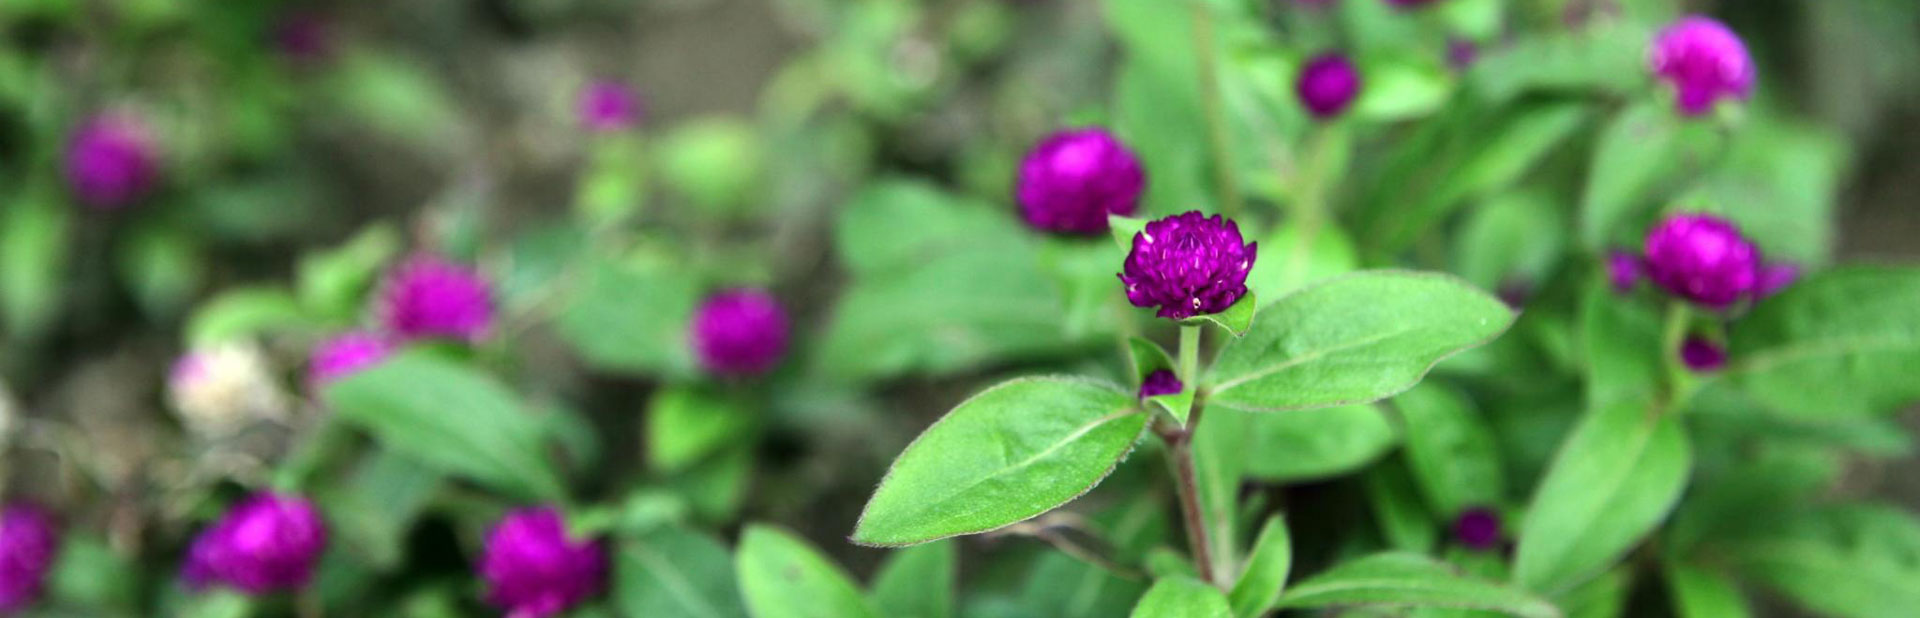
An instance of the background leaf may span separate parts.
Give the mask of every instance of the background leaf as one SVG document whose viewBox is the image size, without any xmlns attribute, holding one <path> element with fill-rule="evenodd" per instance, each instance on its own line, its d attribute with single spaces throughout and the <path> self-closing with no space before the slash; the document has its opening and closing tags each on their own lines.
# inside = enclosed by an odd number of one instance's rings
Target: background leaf
<svg viewBox="0 0 1920 618">
<path fill-rule="evenodd" d="M 1282 597 L 1281 606 L 1289 608 L 1313 608 L 1339 606 L 1444 607 L 1481 609 L 1524 618 L 1557 618 L 1562 615 L 1555 606 L 1526 592 L 1498 584 L 1455 574 L 1445 565 L 1415 554 L 1387 553 L 1364 557 L 1348 562 L 1294 585 Z"/>
<path fill-rule="evenodd" d="M 738 580 L 750 614 L 755 618 L 875 618 L 879 616 L 847 574 L 804 541 L 784 531 L 764 525 L 750 525 L 743 534 L 736 558 Z"/>
<path fill-rule="evenodd" d="M 1443 385 L 1428 382 L 1399 395 L 1393 401 L 1405 424 L 1405 453 L 1413 475 L 1435 512 L 1448 520 L 1471 507 L 1496 507 L 1501 504 L 1505 486 L 1505 477 L 1494 434 L 1464 395 Z"/>
<path fill-rule="evenodd" d="M 1229 599 L 1233 615 L 1239 618 L 1258 618 L 1264 615 L 1278 603 L 1292 565 L 1292 543 L 1284 518 L 1275 515 L 1267 520 L 1255 540 L 1243 570 L 1231 589 Z"/>
<path fill-rule="evenodd" d="M 1176 576 L 1157 580 L 1130 614 L 1131 618 L 1229 618 L 1233 617 L 1226 599 L 1218 589 L 1188 577 Z"/>
<path fill-rule="evenodd" d="M 1920 381 L 1911 379 L 1920 369 L 1920 269 L 1859 267 L 1838 269 L 1814 275 L 1788 288 L 1784 293 L 1759 303 L 1752 313 L 1730 329 L 1729 351 L 1732 362 L 1727 373 L 1752 397 L 1776 413 L 1800 417 L 1860 416 L 1891 411 L 1920 397 Z"/>
<path fill-rule="evenodd" d="M 747 615 L 734 574 L 732 559 L 724 545 L 702 533 L 670 526 L 621 540 L 617 543 L 612 595 L 623 616 L 681 616 L 687 618 L 733 618 Z"/>
<path fill-rule="evenodd" d="M 951 618 L 954 614 L 958 568 L 957 542 L 951 541 L 938 541 L 892 551 L 874 578 L 871 595 L 873 602 L 882 615 L 895 618 Z"/>
</svg>

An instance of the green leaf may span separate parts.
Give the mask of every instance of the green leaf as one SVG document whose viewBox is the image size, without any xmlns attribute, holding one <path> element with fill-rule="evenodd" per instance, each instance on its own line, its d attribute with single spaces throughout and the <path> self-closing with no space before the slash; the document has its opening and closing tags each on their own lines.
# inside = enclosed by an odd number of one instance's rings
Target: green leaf
<svg viewBox="0 0 1920 618">
<path fill-rule="evenodd" d="M 658 389 L 649 404 L 646 433 L 648 464 L 656 471 L 670 473 L 678 471 L 738 439 L 751 428 L 753 419 L 733 397 L 704 388 L 685 386 L 676 386 Z"/>
<path fill-rule="evenodd" d="M 1290 223 L 1277 226 L 1272 233 L 1258 240 L 1261 259 L 1256 260 L 1248 277 L 1249 294 L 1257 294 L 1263 306 L 1270 305 L 1303 286 L 1350 272 L 1358 268 L 1359 260 L 1352 239 L 1342 230 L 1328 221 L 1311 227 Z"/>
<path fill-rule="evenodd" d="M 1222 312 L 1197 316 L 1182 321 L 1183 324 L 1195 324 L 1203 322 L 1211 322 L 1225 329 L 1235 337 L 1243 337 L 1251 327 L 1258 304 L 1255 293 L 1251 291 Z"/>
<path fill-rule="evenodd" d="M 1646 401 L 1656 396 L 1662 380 L 1662 319 L 1648 303 L 1629 302 L 1615 293 L 1607 282 L 1596 279 L 1588 282 L 1582 296 L 1580 321 L 1581 339 L 1585 349 L 1587 402 L 1589 408 L 1607 407 L 1621 401 Z"/>
<path fill-rule="evenodd" d="M 1313 608 L 1343 606 L 1440 607 L 1481 609 L 1526 618 L 1558 618 L 1562 614 L 1555 606 L 1522 590 L 1456 574 L 1448 566 L 1423 556 L 1405 553 L 1386 553 L 1365 557 L 1345 563 L 1293 586 L 1282 597 L 1280 606 L 1284 608 Z"/>
<path fill-rule="evenodd" d="M 1208 532 L 1213 573 L 1228 574 L 1238 568 L 1239 539 L 1243 538 L 1241 531 L 1240 494 L 1245 476 L 1249 415 L 1221 408 L 1209 407 L 1205 419 L 1192 427 L 1191 449 L 1195 472 L 1196 493 L 1201 511 L 1201 523 Z"/>
<path fill-rule="evenodd" d="M 1126 455 L 1145 428 L 1148 417 L 1131 396 L 1105 385 L 1069 377 L 1024 378 L 996 385 L 960 404 L 921 435 L 898 457 L 863 512 L 851 540 L 864 545 L 897 546 L 992 530 L 1042 514 L 1092 489 Z"/>
<path fill-rule="evenodd" d="M 1482 344 L 1506 330 L 1516 315 L 1497 299 L 1449 276 L 1395 271 L 1371 271 L 1345 276 L 1302 290 L 1261 310 L 1249 334 L 1226 344 L 1209 373 L 1210 403 L 1251 411 L 1275 411 L 1357 404 L 1388 397 L 1415 385 L 1435 363 L 1459 351 Z"/>
<path fill-rule="evenodd" d="M 676 527 L 665 527 L 618 542 L 612 596 L 621 613 L 627 616 L 673 616 L 689 618 L 732 618 L 745 616 L 746 612 L 733 571 L 732 558 L 722 544 L 702 533 Z"/>
<path fill-rule="evenodd" d="M 1108 218 L 1110 227 L 1110 231 L 1116 243 L 1122 251 L 1131 251 L 1134 237 L 1144 230 L 1147 220 L 1138 218 L 1110 214 Z"/>
<path fill-rule="evenodd" d="M 353 473 L 337 485 L 322 487 L 318 493 L 319 505 L 325 512 L 338 544 L 352 550 L 355 560 L 378 570 L 389 570 L 401 564 L 406 546 L 406 537 L 443 484 L 443 475 L 393 450 L 375 450 L 366 455 Z"/>
<path fill-rule="evenodd" d="M 1645 404 L 1625 400 L 1591 410 L 1561 447 L 1537 489 L 1520 529 L 1514 579 L 1527 588 L 1549 592 L 1567 589 L 1606 570 L 1663 520 L 1678 500 L 1690 474 L 1691 454 L 1688 440 L 1677 417 Z"/>
<path fill-rule="evenodd" d="M 1390 459 L 1366 472 L 1363 480 L 1375 517 L 1388 546 L 1403 551 L 1424 553 L 1432 550 L 1439 532 L 1435 516 L 1428 511 L 1406 466 L 1399 459 Z"/>
<path fill-rule="evenodd" d="M 1799 417 L 1859 416 L 1894 411 L 1920 397 L 1920 382 L 1912 379 L 1920 370 L 1920 268 L 1853 267 L 1833 270 L 1808 277 L 1777 296 L 1764 300 L 1730 332 L 1728 376 L 1768 409 L 1783 415 Z"/>
<path fill-rule="evenodd" d="M 1377 460 L 1400 442 L 1399 432 L 1377 406 L 1369 404 L 1271 414 L 1249 413 L 1223 408 L 1209 410 L 1210 422 L 1232 414 L 1246 418 L 1236 452 L 1244 460 L 1246 476 L 1270 482 L 1283 482 L 1330 478 L 1355 471 Z"/>
<path fill-rule="evenodd" d="M 1734 581 L 1724 573 L 1699 567 L 1679 564 L 1669 564 L 1664 572 L 1679 618 L 1743 618 L 1753 615 Z"/>
<path fill-rule="evenodd" d="M 677 127 L 661 141 L 659 161 L 663 183 L 701 208 L 724 214 L 736 213 L 761 201 L 756 199 L 759 190 L 765 150 L 754 127 L 742 120 L 723 117 L 713 117 L 696 120 Z"/>
<path fill-rule="evenodd" d="M 1920 603 L 1920 520 L 1896 507 L 1873 505 L 1845 505 L 1812 510 L 1783 522 L 1782 529 L 1773 535 L 1724 549 L 1747 578 L 1758 579 L 1817 614 L 1858 618 L 1906 615 Z"/>
<path fill-rule="evenodd" d="M 605 260 L 590 265 L 581 285 L 554 324 L 559 335 L 576 350 L 590 366 L 601 369 L 645 373 L 686 374 L 692 371 L 693 361 L 684 335 L 696 304 L 699 284 L 693 273 L 664 259 Z"/>
<path fill-rule="evenodd" d="M 297 270 L 297 288 L 299 299 L 304 306 L 317 314 L 344 321 L 349 320 L 364 306 L 363 299 L 380 273 L 381 267 L 398 254 L 401 244 L 400 233 L 391 225 L 381 223 L 367 226 L 352 238 L 338 247 L 305 255 L 300 259 Z"/>
<path fill-rule="evenodd" d="M 1567 240 L 1569 224 L 1564 209 L 1555 202 L 1557 196 L 1550 191 L 1532 187 L 1525 187 L 1494 195 L 1470 212 L 1453 239 L 1453 271 L 1468 282 L 1486 289 L 1493 289 L 1512 281 L 1539 283 L 1549 280 L 1553 269 L 1559 265 Z"/>
<path fill-rule="evenodd" d="M 115 615 L 129 615 L 136 606 L 143 573 L 137 565 L 121 556 L 108 546 L 106 539 L 77 530 L 63 534 L 56 561 L 47 581 L 50 598 L 59 600 L 63 604 L 81 605 L 99 612 Z"/>
<path fill-rule="evenodd" d="M 185 329 L 188 342 L 193 346 L 204 346 L 251 337 L 273 330 L 307 324 L 308 319 L 302 307 L 287 290 L 275 287 L 246 287 L 229 290 L 202 305 L 189 320 Z"/>
<path fill-rule="evenodd" d="M 15 337 L 39 333 L 57 316 L 63 290 L 74 206 L 60 202 L 50 188 L 23 189 L 20 195 L 9 197 L 5 208 L 0 210 L 0 314 L 4 314 L 7 333 Z"/>
<path fill-rule="evenodd" d="M 1364 85 L 1351 111 L 1353 117 L 1378 122 L 1391 122 L 1413 118 L 1429 114 L 1446 101 L 1452 90 L 1452 82 L 1447 68 L 1436 62 L 1421 62 L 1411 57 L 1399 57 L 1390 62 L 1363 62 L 1361 69 Z"/>
<path fill-rule="evenodd" d="M 407 455 L 430 467 L 463 476 L 519 497 L 554 500 L 563 494 L 562 484 L 549 458 L 542 421 L 524 411 L 512 392 L 490 377 L 453 362 L 418 352 L 404 353 L 329 386 L 324 397 L 338 417 L 371 433 L 387 448 Z"/>
<path fill-rule="evenodd" d="M 871 599 L 882 615 L 894 618 L 951 618 L 955 614 L 958 554 L 956 542 L 940 541 L 892 551 L 875 576 L 872 586 Z"/>
<path fill-rule="evenodd" d="M 1229 597 L 1234 616 L 1238 618 L 1261 618 L 1278 603 L 1292 565 L 1292 550 L 1290 538 L 1284 519 L 1278 515 L 1269 518 L 1261 530 L 1248 557 L 1245 568 L 1232 588 Z"/>
<path fill-rule="evenodd" d="M 1697 163 L 1710 155 L 1708 148 L 1724 148 L 1724 140 L 1712 134 L 1710 123 L 1690 122 L 1677 116 L 1662 102 L 1649 101 L 1624 110 L 1602 130 L 1581 199 L 1580 226 L 1582 239 L 1589 248 L 1603 247 L 1611 241 L 1624 241 L 1632 237 L 1625 226 L 1664 202 L 1663 187 L 1669 191 L 1676 180 L 1691 177 L 1701 171 Z"/>
<path fill-rule="evenodd" d="M 163 224 L 140 225 L 123 239 L 118 256 L 120 276 L 146 312 L 155 316 L 165 317 L 174 315 L 198 291 L 204 280 L 206 260 L 194 235 Z"/>
<path fill-rule="evenodd" d="M 1143 383 L 1147 376 L 1156 371 L 1162 370 L 1179 372 L 1172 357 L 1158 344 L 1139 337 L 1129 337 L 1128 344 L 1137 384 Z M 1148 402 L 1159 405 L 1184 427 L 1189 416 L 1195 392 L 1193 388 L 1183 388 L 1181 392 L 1169 395 L 1158 395 L 1147 398 Z"/>
<path fill-rule="evenodd" d="M 750 614 L 755 618 L 878 618 L 878 614 L 846 573 L 803 540 L 785 531 L 765 525 L 749 525 L 743 534 L 736 558 L 737 577 Z"/>
<path fill-rule="evenodd" d="M 1226 598 L 1219 590 L 1192 578 L 1178 576 L 1157 580 L 1131 612 L 1131 618 L 1233 618 Z"/>
<path fill-rule="evenodd" d="M 712 457 L 699 462 L 672 479 L 669 484 L 689 503 L 695 514 L 706 521 L 717 524 L 732 521 L 744 503 L 753 471 L 754 451 L 750 444 L 736 444 Z"/>
<path fill-rule="evenodd" d="M 1492 430 L 1463 394 L 1446 386 L 1429 382 L 1403 393 L 1393 400 L 1405 424 L 1405 452 L 1413 474 L 1436 512 L 1449 519 L 1470 507 L 1499 505 L 1506 485 L 1497 443 Z"/>
</svg>

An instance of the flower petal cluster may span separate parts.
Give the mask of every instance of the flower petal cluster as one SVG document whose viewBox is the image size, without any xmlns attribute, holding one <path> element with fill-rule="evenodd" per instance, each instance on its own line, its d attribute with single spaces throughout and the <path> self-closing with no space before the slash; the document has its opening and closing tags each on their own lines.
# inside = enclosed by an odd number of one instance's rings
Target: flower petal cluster
<svg viewBox="0 0 1920 618">
<path fill-rule="evenodd" d="M 1247 294 L 1246 279 L 1256 258 L 1257 243 L 1245 243 L 1236 223 L 1217 215 L 1207 217 L 1196 210 L 1150 222 L 1135 237 L 1119 277 L 1125 286 L 1129 302 L 1138 307 L 1158 307 L 1157 316 L 1178 320 L 1221 312 Z"/>
<path fill-rule="evenodd" d="M 264 492 L 252 496 L 237 505 L 197 537 L 190 548 L 184 575 L 189 585 L 195 588 L 222 585 L 249 594 L 259 594 L 300 588 L 308 582 L 327 543 L 327 528 L 317 509 L 306 499 L 293 495 Z"/>
<path fill-rule="evenodd" d="M 1358 94 L 1362 86 L 1361 76 L 1356 66 L 1345 55 L 1330 53 L 1311 59 L 1302 69 L 1296 81 L 1296 92 L 1303 106 L 1315 117 L 1323 120 L 1335 117 L 1347 110 Z"/>
<path fill-rule="evenodd" d="M 706 370 L 717 375 L 742 376 L 764 373 L 779 364 L 787 348 L 789 340 L 789 323 L 785 312 L 776 299 L 764 291 L 752 289 L 735 289 L 721 292 L 710 297 L 697 309 L 689 337 L 697 359 Z"/>
<path fill-rule="evenodd" d="M 490 284 L 474 270 L 435 256 L 422 254 L 411 257 L 389 274 L 382 293 L 381 316 L 387 331 L 403 340 L 430 338 L 448 338 L 472 342 L 483 338 L 490 332 L 495 314 Z"/>
<path fill-rule="evenodd" d="M 23 609 L 38 599 L 57 556 L 59 547 L 59 535 L 50 516 L 38 507 L 26 504 L 11 504 L 0 510 L 0 613 L 9 613 Z"/>
<path fill-rule="evenodd" d="M 1135 212 L 1145 185 L 1145 173 L 1137 155 L 1108 131 L 1096 127 L 1055 133 L 1042 140 L 1027 153 L 1020 165 L 1015 194 L 1023 218 L 1032 226 L 1043 231 L 1081 235 L 1097 235 L 1108 231 L 1108 215 L 1130 215 Z"/>
<path fill-rule="evenodd" d="M 1710 18 L 1696 15 L 1683 18 L 1666 27 L 1656 37 L 1649 55 L 1649 65 L 1656 75 L 1676 90 L 1678 110 L 1684 115 L 1695 116 L 1709 112 L 1722 99 L 1746 99 L 1751 93 L 1755 77 L 1754 65 L 1741 39 L 1725 25 Z"/>
<path fill-rule="evenodd" d="M 80 127 L 70 138 L 64 168 L 69 187 L 81 202 L 103 210 L 117 209 L 126 206 L 149 192 L 155 184 L 159 173 L 159 156 L 156 142 L 149 127 L 138 117 L 128 113 L 114 112 L 96 115 Z"/>
<path fill-rule="evenodd" d="M 601 591 L 607 569 L 604 549 L 593 540 L 569 540 L 563 519 L 558 511 L 550 507 L 537 507 L 512 511 L 488 534 L 479 566 L 480 574 L 487 587 L 487 602 L 504 609 L 511 618 L 544 618 L 558 614 Z"/>
</svg>

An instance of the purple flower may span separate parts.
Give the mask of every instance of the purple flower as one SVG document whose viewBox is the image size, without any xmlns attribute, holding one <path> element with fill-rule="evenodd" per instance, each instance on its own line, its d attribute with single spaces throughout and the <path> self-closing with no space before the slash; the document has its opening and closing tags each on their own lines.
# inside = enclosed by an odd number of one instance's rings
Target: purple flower
<svg viewBox="0 0 1920 618">
<path fill-rule="evenodd" d="M 1296 92 L 1302 103 L 1314 117 L 1324 120 L 1337 116 L 1346 110 L 1356 97 L 1362 85 L 1360 75 L 1355 65 L 1344 56 L 1337 53 L 1328 53 L 1312 59 L 1302 69 L 1296 81 Z"/>
<path fill-rule="evenodd" d="M 486 598 L 488 602 L 507 611 L 509 618 L 544 618 L 555 615 L 600 591 L 604 582 L 606 563 L 603 549 L 593 540 L 569 541 L 560 513 L 550 507 L 513 510 L 490 532 L 486 540 L 479 568 L 487 587 Z"/>
<path fill-rule="evenodd" d="M 382 361 L 393 352 L 393 346 L 384 337 L 371 333 L 355 331 L 341 334 L 320 343 L 311 351 L 309 359 L 308 384 L 311 389 L 317 390 L 337 380 Z"/>
<path fill-rule="evenodd" d="M 81 201 L 96 208 L 112 210 L 125 206 L 147 193 L 155 184 L 159 165 L 156 145 L 149 129 L 138 117 L 125 113 L 106 113 L 95 116 L 78 129 L 71 138 L 65 160 L 65 175 L 72 190 Z"/>
<path fill-rule="evenodd" d="M 1669 217 L 1654 227 L 1646 237 L 1644 249 L 1645 270 L 1653 281 L 1674 295 L 1710 308 L 1724 308 L 1752 294 L 1757 284 L 1761 260 L 1760 251 L 1731 223 L 1715 216 L 1703 214 L 1682 214 Z"/>
<path fill-rule="evenodd" d="M 1502 523 L 1499 514 L 1494 510 L 1483 507 L 1473 507 L 1462 512 L 1455 521 L 1452 528 L 1455 539 L 1463 546 L 1475 550 L 1486 550 L 1496 548 L 1502 539 Z"/>
<path fill-rule="evenodd" d="M 710 297 L 698 309 L 692 323 L 691 344 L 702 367 L 714 374 L 738 376 L 763 373 L 779 363 L 788 345 L 789 327 L 785 312 L 773 297 L 762 291 L 750 289 L 738 289 L 721 292 Z"/>
<path fill-rule="evenodd" d="M 1707 372 L 1716 371 L 1724 367 L 1727 361 L 1727 354 L 1723 347 L 1707 339 L 1697 336 L 1689 336 L 1683 342 L 1679 351 L 1680 358 L 1688 369 L 1695 372 Z"/>
<path fill-rule="evenodd" d="M 1108 215 L 1131 215 L 1136 211 L 1145 183 L 1145 175 L 1138 157 L 1120 141 L 1104 129 L 1095 127 L 1054 133 L 1041 141 L 1028 152 L 1020 165 L 1015 192 L 1023 216 L 1030 225 L 1041 230 L 1070 234 L 1100 234 L 1108 231 Z"/>
<path fill-rule="evenodd" d="M 59 535 L 49 515 L 38 507 L 27 504 L 11 504 L 0 510 L 0 613 L 9 613 L 23 609 L 37 600 L 57 555 L 59 547 Z"/>
<path fill-rule="evenodd" d="M 1801 270 L 1799 266 L 1791 263 L 1781 262 L 1762 266 L 1759 273 L 1755 293 L 1756 298 L 1766 298 L 1778 293 L 1798 280 Z"/>
<path fill-rule="evenodd" d="M 1195 210 L 1150 222 L 1135 237 L 1119 277 L 1125 286 L 1129 302 L 1138 307 L 1160 307 L 1156 315 L 1177 320 L 1224 311 L 1247 293 L 1246 279 L 1256 257 L 1257 243 L 1244 244 L 1236 223 L 1216 215 L 1209 218 Z"/>
<path fill-rule="evenodd" d="M 627 87 L 617 82 L 603 81 L 590 84 L 582 90 L 578 102 L 578 112 L 581 124 L 590 131 L 603 133 L 628 129 L 638 123 L 644 113 L 643 103 L 635 93 Z"/>
<path fill-rule="evenodd" d="M 190 587 L 203 589 L 211 585 L 222 585 L 253 595 L 300 588 L 308 582 L 327 542 L 326 526 L 319 513 L 307 499 L 296 496 L 264 492 L 255 494 L 238 504 L 196 538 L 189 550 L 184 575 Z"/>
<path fill-rule="evenodd" d="M 1609 281 L 1615 291 L 1622 294 L 1630 292 L 1636 287 L 1643 276 L 1644 266 L 1640 257 L 1628 251 L 1622 250 L 1613 250 L 1608 253 L 1606 260 L 1606 268 Z"/>
<path fill-rule="evenodd" d="M 1678 20 L 1661 31 L 1653 43 L 1649 58 L 1651 70 L 1677 90 L 1679 110 L 1683 115 L 1696 116 L 1709 112 L 1716 102 L 1724 98 L 1745 99 L 1750 95 L 1755 77 L 1755 68 L 1741 39 L 1721 22 L 1702 16 L 1690 16 Z"/>
<path fill-rule="evenodd" d="M 1470 67 L 1479 56 L 1479 47 L 1473 40 L 1461 38 L 1454 38 L 1449 40 L 1447 47 L 1447 57 L 1448 65 L 1454 69 L 1463 71 Z"/>
<path fill-rule="evenodd" d="M 1143 399 L 1156 396 L 1177 394 L 1185 390 L 1182 382 L 1171 370 L 1161 369 L 1149 373 L 1144 379 L 1139 391 L 1138 398 Z"/>
<path fill-rule="evenodd" d="M 492 326 L 494 311 L 489 285 L 476 271 L 434 256 L 420 255 L 408 259 L 390 274 L 384 288 L 382 314 L 386 329 L 403 340 L 438 337 L 477 341 L 486 335 Z"/>
<path fill-rule="evenodd" d="M 272 37 L 274 46 L 284 58 L 296 64 L 307 65 L 320 63 L 332 57 L 334 52 L 334 41 L 330 22 L 320 14 L 306 11 L 295 11 L 282 16 L 273 28 Z"/>
</svg>

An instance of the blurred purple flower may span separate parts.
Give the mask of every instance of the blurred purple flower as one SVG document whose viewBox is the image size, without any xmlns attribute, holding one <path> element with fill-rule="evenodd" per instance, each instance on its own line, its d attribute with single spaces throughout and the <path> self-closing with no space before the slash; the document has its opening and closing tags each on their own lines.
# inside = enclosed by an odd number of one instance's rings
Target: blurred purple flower
<svg viewBox="0 0 1920 618">
<path fill-rule="evenodd" d="M 443 337 L 473 342 L 483 338 L 492 328 L 494 310 L 490 286 L 476 271 L 435 256 L 422 254 L 411 257 L 391 272 L 384 286 L 381 313 L 387 331 L 404 340 Z"/>
<path fill-rule="evenodd" d="M 272 30 L 272 41 L 281 56 L 295 64 L 310 65 L 322 63 L 332 58 L 335 50 L 332 26 L 329 19 L 321 14 L 307 11 L 295 11 L 282 15 Z"/>
<path fill-rule="evenodd" d="M 511 511 L 486 537 L 479 570 L 487 588 L 486 597 L 488 602 L 505 610 L 510 618 L 544 618 L 558 614 L 600 591 L 604 584 L 606 561 L 603 548 L 593 540 L 571 541 L 559 512 L 549 506 Z"/>
<path fill-rule="evenodd" d="M 1479 53 L 1479 47 L 1473 40 L 1462 38 L 1451 38 L 1447 45 L 1447 57 L 1448 65 L 1458 71 L 1463 71 L 1469 68 L 1478 57 Z"/>
<path fill-rule="evenodd" d="M 1119 277 L 1125 286 L 1129 302 L 1138 307 L 1159 307 L 1158 316 L 1177 320 L 1224 311 L 1247 293 L 1246 279 L 1256 257 L 1257 243 L 1244 243 L 1236 223 L 1216 215 L 1208 218 L 1196 210 L 1150 222 L 1135 236 Z"/>
<path fill-rule="evenodd" d="M 1797 281 L 1801 274 L 1801 268 L 1796 264 L 1785 262 L 1778 262 L 1762 266 L 1759 273 L 1755 293 L 1756 298 L 1765 298 L 1777 294 Z"/>
<path fill-rule="evenodd" d="M 394 347 L 386 338 L 372 333 L 355 331 L 341 334 L 320 343 L 311 351 L 309 359 L 308 384 L 310 389 L 316 391 L 339 379 L 380 362 L 392 353 Z"/>
<path fill-rule="evenodd" d="M 1499 514 L 1494 510 L 1483 507 L 1474 507 L 1466 510 L 1457 517 L 1452 528 L 1455 539 L 1463 546 L 1475 550 L 1489 550 L 1497 547 L 1502 539 L 1502 523 Z"/>
<path fill-rule="evenodd" d="M 1149 373 L 1144 379 L 1139 391 L 1138 398 L 1143 399 L 1156 396 L 1178 394 L 1184 389 L 1183 383 L 1171 370 L 1161 369 Z"/>
<path fill-rule="evenodd" d="M 1613 289 L 1619 293 L 1627 293 L 1632 291 L 1638 284 L 1644 275 L 1644 265 L 1641 257 L 1629 251 L 1616 249 L 1609 252 L 1606 259 L 1606 266 L 1608 279 Z"/>
<path fill-rule="evenodd" d="M 10 504 L 0 510 L 0 613 L 10 613 L 26 608 L 38 599 L 58 553 L 59 535 L 50 516 L 40 508 L 29 504 Z"/>
<path fill-rule="evenodd" d="M 96 208 L 109 210 L 121 208 L 141 197 L 151 190 L 157 180 L 159 163 L 156 144 L 149 127 L 138 117 L 126 112 L 111 112 L 96 115 L 80 127 L 71 137 L 65 159 L 65 174 L 71 189 L 81 201 Z"/>
<path fill-rule="evenodd" d="M 690 339 L 698 360 L 707 371 L 719 375 L 740 376 L 764 373 L 779 363 L 788 345 L 789 327 L 785 311 L 772 296 L 760 290 L 736 289 L 721 292 L 710 297 L 698 308 L 692 324 Z"/>
<path fill-rule="evenodd" d="M 1704 214 L 1682 214 L 1671 216 L 1657 224 L 1646 237 L 1644 251 L 1645 269 L 1651 279 L 1672 294 L 1706 307 L 1720 309 L 1750 296 L 1756 288 L 1761 260 L 1760 251 L 1731 223 L 1716 216 Z"/>
<path fill-rule="evenodd" d="M 1741 39 L 1723 24 L 1708 17 L 1688 16 L 1673 23 L 1660 32 L 1653 43 L 1649 58 L 1651 69 L 1677 91 L 1679 111 L 1684 115 L 1695 116 L 1708 113 L 1720 99 L 1745 99 L 1750 95 L 1755 77 L 1755 68 Z"/>
<path fill-rule="evenodd" d="M 1097 127 L 1057 132 L 1042 140 L 1027 153 L 1020 166 L 1015 191 L 1023 217 L 1031 226 L 1045 231 L 1089 235 L 1105 233 L 1109 229 L 1108 218 L 1110 214 L 1127 216 L 1134 213 L 1145 185 L 1145 175 L 1138 157 L 1124 144 L 1106 130 Z"/>
<path fill-rule="evenodd" d="M 1727 361 L 1727 354 L 1723 347 L 1707 339 L 1697 336 L 1689 336 L 1683 342 L 1678 352 L 1683 363 L 1689 370 L 1696 372 L 1709 372 L 1716 371 L 1724 367 Z"/>
<path fill-rule="evenodd" d="M 578 102 L 578 113 L 582 126 L 593 132 L 611 132 L 625 130 L 638 124 L 644 115 L 644 106 L 639 96 L 626 86 L 616 82 L 603 81 L 590 84 L 581 91 Z"/>
<path fill-rule="evenodd" d="M 327 528 L 318 511 L 306 499 L 296 496 L 263 492 L 251 496 L 234 507 L 196 538 L 189 549 L 184 575 L 189 586 L 197 590 L 216 585 L 223 585 L 248 594 L 256 595 L 303 587 L 311 578 L 316 564 L 327 543 Z"/>
<path fill-rule="evenodd" d="M 1337 116 L 1346 110 L 1357 96 L 1362 85 L 1361 77 L 1355 65 L 1343 55 L 1336 53 L 1328 53 L 1312 59 L 1303 66 L 1296 81 L 1296 92 L 1301 102 L 1314 117 L 1322 120 Z"/>
</svg>

